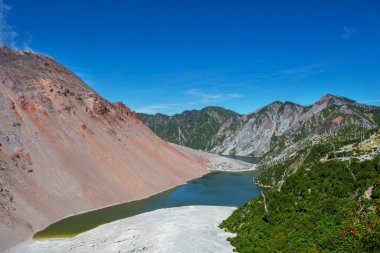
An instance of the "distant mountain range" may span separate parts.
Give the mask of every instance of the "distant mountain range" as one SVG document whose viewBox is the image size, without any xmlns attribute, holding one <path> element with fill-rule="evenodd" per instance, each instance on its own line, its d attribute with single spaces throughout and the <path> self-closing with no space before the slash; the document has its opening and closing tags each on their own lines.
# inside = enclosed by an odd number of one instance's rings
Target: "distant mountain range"
<svg viewBox="0 0 380 253">
<path fill-rule="evenodd" d="M 219 107 L 208 107 L 201 110 L 193 110 L 170 116 L 160 114 L 150 115 L 139 113 L 138 117 L 159 136 L 167 141 L 197 149 L 228 155 L 256 156 L 263 157 L 264 160 L 277 159 L 288 156 L 310 142 L 315 143 L 327 138 L 334 136 L 342 141 L 347 141 L 360 138 L 366 131 L 380 126 L 380 107 L 365 105 L 344 97 L 327 94 L 310 106 L 303 106 L 290 102 L 282 102 L 276 101 L 252 113 L 244 115 Z"/>
</svg>

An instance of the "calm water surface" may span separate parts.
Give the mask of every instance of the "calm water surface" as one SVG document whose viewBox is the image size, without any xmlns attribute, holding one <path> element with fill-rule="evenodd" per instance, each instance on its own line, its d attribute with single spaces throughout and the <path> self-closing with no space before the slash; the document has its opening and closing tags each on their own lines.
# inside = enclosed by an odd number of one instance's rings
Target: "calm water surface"
<svg viewBox="0 0 380 253">
<path fill-rule="evenodd" d="M 163 208 L 175 207 L 193 205 L 204 205 L 233 206 L 238 207 L 260 194 L 260 188 L 253 183 L 252 178 L 258 175 L 258 171 L 250 171 L 248 172 L 213 172 L 185 184 L 142 200 L 134 201 L 93 211 L 66 218 L 51 225 L 44 230 L 35 234 L 34 238 L 69 237 L 96 227 L 100 225 L 139 214 Z"/>
</svg>

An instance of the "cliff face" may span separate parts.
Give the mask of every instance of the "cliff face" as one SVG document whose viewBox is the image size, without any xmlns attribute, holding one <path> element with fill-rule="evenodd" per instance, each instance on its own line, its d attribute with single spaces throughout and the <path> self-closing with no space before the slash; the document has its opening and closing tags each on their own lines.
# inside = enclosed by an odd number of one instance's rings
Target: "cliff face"
<svg viewBox="0 0 380 253">
<path fill-rule="evenodd" d="M 207 171 L 201 162 L 180 152 L 153 134 L 136 116 L 130 109 L 121 103 L 110 103 L 101 97 L 65 67 L 50 58 L 30 53 L 19 53 L 0 46 L 0 250 L 20 241 L 53 222 L 66 216 L 93 209 L 146 197 L 202 175 Z"/>
<path fill-rule="evenodd" d="M 295 151 L 301 143 L 310 140 L 316 142 L 320 139 L 332 136 L 339 136 L 342 140 L 345 138 L 352 139 L 362 131 L 380 126 L 380 107 L 367 106 L 346 98 L 330 95 L 326 95 L 312 105 L 305 107 L 289 102 L 275 102 L 251 114 L 247 115 L 247 119 L 243 126 L 235 131 L 220 144 L 213 149 L 213 152 L 226 154 L 233 153 L 241 155 L 251 155 L 258 156 L 269 155 L 271 152 L 272 157 L 279 155 L 285 150 L 289 149 L 288 154 Z M 228 127 L 224 128 L 222 127 L 219 132 L 229 131 Z"/>
</svg>

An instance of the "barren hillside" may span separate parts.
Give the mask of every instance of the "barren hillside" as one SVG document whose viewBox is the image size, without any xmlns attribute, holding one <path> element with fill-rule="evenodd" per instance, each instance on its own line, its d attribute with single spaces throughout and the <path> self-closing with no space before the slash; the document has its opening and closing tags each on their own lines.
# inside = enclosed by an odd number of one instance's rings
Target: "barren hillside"
<svg viewBox="0 0 380 253">
<path fill-rule="evenodd" d="M 8 247 L 24 239 L 53 222 L 66 216 L 89 210 L 145 197 L 172 187 L 204 174 L 206 170 L 199 160 L 185 155 L 156 136 L 136 118 L 136 114 L 122 103 L 111 103 L 102 98 L 69 70 L 51 58 L 31 53 L 23 53 L 0 47 L 0 250 Z"/>
</svg>

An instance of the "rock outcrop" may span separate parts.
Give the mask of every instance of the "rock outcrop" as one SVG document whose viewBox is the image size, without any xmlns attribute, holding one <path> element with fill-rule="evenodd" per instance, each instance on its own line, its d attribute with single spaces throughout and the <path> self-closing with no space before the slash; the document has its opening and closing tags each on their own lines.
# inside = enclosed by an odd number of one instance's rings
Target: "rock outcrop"
<svg viewBox="0 0 380 253">
<path fill-rule="evenodd" d="M 53 222 L 66 216 L 127 201 L 143 198 L 205 174 L 206 170 L 201 161 L 182 153 L 159 138 L 141 122 L 131 110 L 120 102 L 114 104 L 105 100 L 69 70 L 51 58 L 31 53 L 14 51 L 0 46 L 0 251 L 30 236 Z"/>
</svg>

